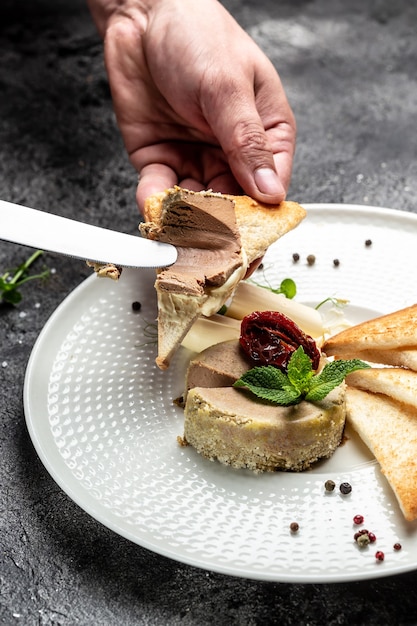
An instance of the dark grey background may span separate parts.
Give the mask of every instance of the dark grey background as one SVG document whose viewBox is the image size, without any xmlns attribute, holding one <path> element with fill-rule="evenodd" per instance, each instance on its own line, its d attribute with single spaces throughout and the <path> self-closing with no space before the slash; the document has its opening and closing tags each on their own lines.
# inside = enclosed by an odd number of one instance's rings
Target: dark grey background
<svg viewBox="0 0 417 626">
<path fill-rule="evenodd" d="M 30 351 L 46 320 L 63 298 L 90 273 L 81 262 L 46 256 L 45 263 L 56 270 L 48 282 L 27 284 L 23 302 L 16 308 L 0 305 L 0 578 L 0 624 L 112 625 L 119 624 L 265 625 L 417 624 L 416 573 L 352 584 L 316 585 L 287 585 L 240 580 L 195 569 L 152 554 L 107 530 L 84 513 L 57 487 L 39 461 L 27 433 L 22 408 L 23 377 Z M 376 205 L 417 212 L 417 84 L 416 4 L 408 1 L 374 0 L 228 0 L 224 3 L 266 51 L 279 70 L 298 121 L 298 144 L 290 197 L 301 202 L 339 202 Z M 138 219 L 135 203 L 136 176 L 127 159 L 115 125 L 102 57 L 102 47 L 83 0 L 2 0 L 0 7 L 0 197 L 134 233 Z M 29 251 L 0 241 L 0 271 L 21 262 Z"/>
</svg>

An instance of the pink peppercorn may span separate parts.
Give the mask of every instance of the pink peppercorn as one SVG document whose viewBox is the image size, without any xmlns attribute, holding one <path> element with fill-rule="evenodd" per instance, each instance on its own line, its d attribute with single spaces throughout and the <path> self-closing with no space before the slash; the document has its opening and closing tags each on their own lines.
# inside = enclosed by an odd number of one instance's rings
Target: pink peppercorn
<svg viewBox="0 0 417 626">
<path fill-rule="evenodd" d="M 353 521 L 355 525 L 359 525 L 363 523 L 364 521 L 364 516 L 362 515 L 355 515 L 353 519 Z"/>
<path fill-rule="evenodd" d="M 383 561 L 385 556 L 383 552 L 381 551 L 377 551 L 375 554 L 375 558 L 379 561 Z"/>
<path fill-rule="evenodd" d="M 393 547 L 394 549 L 394 550 L 398 551 L 401 550 L 402 547 L 400 543 L 396 542 L 398 543 L 395 543 Z"/>
</svg>

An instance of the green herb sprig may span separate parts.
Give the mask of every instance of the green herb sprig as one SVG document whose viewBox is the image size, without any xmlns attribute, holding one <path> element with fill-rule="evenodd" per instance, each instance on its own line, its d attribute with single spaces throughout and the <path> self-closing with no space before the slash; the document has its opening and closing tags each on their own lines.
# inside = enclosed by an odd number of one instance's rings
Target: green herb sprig
<svg viewBox="0 0 417 626">
<path fill-rule="evenodd" d="M 322 400 L 336 387 L 341 384 L 347 375 L 357 370 L 369 368 L 368 364 L 358 359 L 346 360 L 335 360 L 326 364 L 319 374 L 315 374 L 312 368 L 312 362 L 301 346 L 293 353 L 289 361 L 286 373 L 273 366 L 264 366 L 252 368 L 234 383 L 234 387 L 246 387 L 256 396 L 277 405 L 286 406 L 297 404 L 303 400 L 317 402 Z"/>
<path fill-rule="evenodd" d="M 335 297 L 328 297 L 315 306 L 316 311 L 317 310 L 323 306 L 328 303 L 330 303 L 337 308 L 342 308 L 348 305 L 349 304 L 349 300 L 344 299 Z"/>
<path fill-rule="evenodd" d="M 296 284 L 294 280 L 290 278 L 286 278 L 281 281 L 279 287 L 273 287 L 270 285 L 264 285 L 253 280 L 252 278 L 247 281 L 261 288 L 266 289 L 276 294 L 280 294 L 284 295 L 288 299 L 293 299 L 297 292 Z"/>
<path fill-rule="evenodd" d="M 36 250 L 29 258 L 16 268 L 11 270 L 8 270 L 0 276 L 0 300 L 15 305 L 19 303 L 22 299 L 22 295 L 19 290 L 22 285 L 30 280 L 39 279 L 43 279 L 49 276 L 49 269 L 45 270 L 41 273 L 29 275 L 29 272 L 32 265 L 44 252 L 40 250 Z"/>
</svg>

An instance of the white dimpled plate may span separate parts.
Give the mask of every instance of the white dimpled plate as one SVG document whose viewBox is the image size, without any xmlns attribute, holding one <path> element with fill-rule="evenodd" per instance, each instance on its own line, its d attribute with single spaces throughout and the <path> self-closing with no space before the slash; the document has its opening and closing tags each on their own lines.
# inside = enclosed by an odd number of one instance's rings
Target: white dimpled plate
<svg viewBox="0 0 417 626">
<path fill-rule="evenodd" d="M 88 513 L 119 534 L 155 552 L 192 565 L 237 576 L 285 582 L 317 582 L 358 580 L 403 572 L 417 567 L 417 524 L 405 523 L 394 497 L 375 460 L 354 433 L 347 431 L 347 440 L 329 461 L 321 462 L 310 472 L 262 474 L 236 470 L 203 459 L 190 447 L 183 448 L 176 442 L 183 429 L 183 413 L 173 402 L 181 395 L 189 353 L 181 349 L 170 369 L 161 373 L 153 362 L 156 356 L 154 270 L 124 270 L 119 283 L 91 276 L 63 302 L 45 326 L 32 352 L 25 379 L 25 410 L 28 429 L 41 460 L 61 488 Z M 297 299 L 314 305 L 331 296 L 350 300 L 346 313 L 355 322 L 411 304 L 415 301 L 414 269 L 417 265 L 417 219 L 414 215 L 384 209 L 338 205 L 307 205 L 307 220 L 269 249 L 264 261 L 264 272 L 256 275 L 276 286 L 284 277 L 294 278 L 298 289 Z M 366 527 L 377 535 L 377 542 L 362 550 L 355 544 L 353 516 L 364 514 Z M 343 497 L 338 488 L 341 481 L 352 484 L 352 494 Z M 333 493 L 325 493 L 324 482 L 331 478 L 338 485 Z M 376 548 L 387 554 L 381 564 L 374 559 Z M 298 533 L 292 534 L 289 527 L 294 520 L 300 524 Z M 141 301 L 141 312 L 132 311 L 132 301 Z M 316 262 L 310 267 L 305 258 L 314 253 Z M 403 550 L 394 552 L 393 543 L 400 542 Z M 297 264 L 291 260 L 294 252 L 301 256 Z"/>
</svg>

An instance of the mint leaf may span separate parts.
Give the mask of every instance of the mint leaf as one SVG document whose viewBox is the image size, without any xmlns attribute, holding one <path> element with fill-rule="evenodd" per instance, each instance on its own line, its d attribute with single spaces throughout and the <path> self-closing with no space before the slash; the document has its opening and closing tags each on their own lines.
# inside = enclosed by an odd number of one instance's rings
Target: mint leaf
<svg viewBox="0 0 417 626">
<path fill-rule="evenodd" d="M 319 374 L 314 375 L 312 368 L 312 361 L 304 351 L 303 346 L 300 347 L 292 354 L 287 367 L 287 374 L 273 366 L 256 367 L 249 370 L 239 379 L 234 383 L 233 387 L 245 387 L 258 397 L 278 405 L 285 406 L 298 403 L 304 399 L 308 401 L 317 402 L 322 400 L 336 387 L 341 384 L 347 375 L 357 370 L 369 368 L 368 364 L 358 359 L 346 360 L 336 360 L 327 364 Z"/>
<path fill-rule="evenodd" d="M 319 401 L 323 399 L 336 387 L 341 384 L 347 375 L 355 371 L 362 369 L 366 369 L 371 366 L 358 359 L 350 360 L 336 360 L 330 363 L 326 364 L 322 371 L 318 374 L 312 377 L 305 399 L 311 401 Z"/>
<path fill-rule="evenodd" d="M 234 383 L 233 387 L 246 387 L 258 397 L 269 401 L 279 405 L 288 405 L 298 401 L 300 394 L 297 388 L 292 385 L 285 373 L 273 366 L 254 367 L 247 372 L 239 379 Z"/>
<path fill-rule="evenodd" d="M 292 354 L 287 367 L 287 375 L 290 382 L 299 392 L 299 394 L 307 393 L 309 387 L 309 383 L 313 375 L 312 362 L 309 356 L 305 352 L 301 345 L 299 346 L 296 351 Z"/>
</svg>

